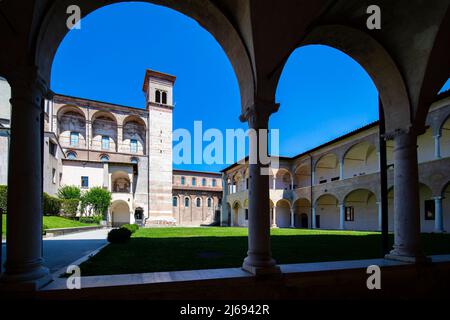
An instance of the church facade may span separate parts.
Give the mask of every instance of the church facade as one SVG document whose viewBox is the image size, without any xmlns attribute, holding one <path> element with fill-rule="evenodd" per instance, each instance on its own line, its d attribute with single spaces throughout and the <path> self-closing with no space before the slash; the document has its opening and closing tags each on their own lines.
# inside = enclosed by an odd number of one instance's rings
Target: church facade
<svg viewBox="0 0 450 320">
<path fill-rule="evenodd" d="M 79 186 L 83 191 L 95 187 L 103 187 L 112 193 L 112 200 L 107 219 L 108 225 L 117 226 L 127 223 L 137 223 L 143 225 L 196 225 L 213 223 L 218 211 L 222 188 L 221 183 L 211 182 L 220 180 L 220 174 L 184 171 L 184 175 L 201 182 L 208 176 L 212 188 L 206 190 L 203 185 L 189 187 L 189 195 L 193 200 L 194 207 L 192 216 L 183 215 L 175 209 L 173 196 L 179 196 L 181 188 L 173 183 L 179 179 L 174 173 L 172 166 L 172 137 L 173 89 L 176 77 L 156 71 L 146 70 L 143 88 L 147 107 L 143 109 L 74 97 L 56 94 L 50 99 L 44 101 L 45 120 L 44 125 L 44 191 L 54 196 L 60 187 L 66 185 Z M 7 171 L 9 135 L 9 98 L 8 85 L 5 80 L 1 80 L 1 123 L 0 142 L 1 154 L 0 184 L 7 185 Z M 201 204 L 197 202 L 196 198 L 202 198 Z M 203 214 L 197 215 L 198 210 L 203 210 Z"/>
</svg>

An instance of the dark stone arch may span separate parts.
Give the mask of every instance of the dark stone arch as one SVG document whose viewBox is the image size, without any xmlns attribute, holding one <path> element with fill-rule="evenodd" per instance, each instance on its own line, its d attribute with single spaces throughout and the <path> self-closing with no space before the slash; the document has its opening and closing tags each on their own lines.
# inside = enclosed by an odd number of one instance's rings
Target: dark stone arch
<svg viewBox="0 0 450 320">
<path fill-rule="evenodd" d="M 195 20 L 207 31 L 214 37 L 224 50 L 228 58 L 234 69 L 238 82 L 240 90 L 242 111 L 254 104 L 254 92 L 255 84 L 253 68 L 248 50 L 243 41 L 241 35 L 232 23 L 230 18 L 225 15 L 217 6 L 210 1 L 206 0 L 180 1 L 166 0 L 148 0 L 142 1 L 159 5 L 175 10 Z M 90 0 L 61 0 L 54 2 L 43 19 L 42 23 L 36 38 L 36 46 L 34 58 L 34 62 L 39 69 L 40 73 L 47 83 L 50 83 L 51 69 L 53 60 L 56 53 L 57 49 L 65 36 L 69 31 L 66 25 L 67 14 L 65 9 L 70 5 L 78 5 L 81 9 L 82 17 L 86 16 L 90 13 L 105 6 L 121 2 L 127 2 L 129 1 L 117 0 L 94 1 Z"/>
</svg>

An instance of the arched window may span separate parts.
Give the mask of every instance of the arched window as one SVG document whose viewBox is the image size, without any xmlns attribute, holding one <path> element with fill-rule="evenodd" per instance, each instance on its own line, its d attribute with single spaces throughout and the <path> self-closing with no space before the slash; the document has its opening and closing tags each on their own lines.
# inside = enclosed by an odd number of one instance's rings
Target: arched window
<svg viewBox="0 0 450 320">
<path fill-rule="evenodd" d="M 167 104 L 167 94 L 166 92 L 162 92 L 162 104 Z"/>
<path fill-rule="evenodd" d="M 75 152 L 68 152 L 67 155 L 67 159 L 73 160 L 77 158 L 77 156 Z"/>
<path fill-rule="evenodd" d="M 138 158 L 134 157 L 133 156 L 130 160 L 132 164 L 137 164 L 138 162 Z"/>
<path fill-rule="evenodd" d="M 204 177 L 202 180 L 202 186 L 206 186 L 206 183 L 207 181 Z"/>
<path fill-rule="evenodd" d="M 216 187 L 217 181 L 216 183 L 216 179 L 213 179 L 212 182 L 212 186 L 215 187 Z"/>
<path fill-rule="evenodd" d="M 178 203 L 178 198 L 177 197 L 173 197 L 173 207 L 177 207 Z"/>
<path fill-rule="evenodd" d="M 181 177 L 181 184 L 184 185 L 185 185 L 185 177 Z"/>
<path fill-rule="evenodd" d="M 190 202 L 188 197 L 187 196 L 184 200 L 185 204 L 184 202 L 185 207 L 189 207 L 189 202 Z"/>
<path fill-rule="evenodd" d="M 108 162 L 109 160 L 109 156 L 107 155 L 102 155 L 100 158 L 101 161 L 104 162 Z"/>
<path fill-rule="evenodd" d="M 192 186 L 196 186 L 196 179 L 194 176 L 192 179 Z"/>
<path fill-rule="evenodd" d="M 197 207 L 201 207 L 201 198 L 196 198 L 196 205 Z"/>
<path fill-rule="evenodd" d="M 155 93 L 155 102 L 157 103 L 161 103 L 161 92 L 158 90 L 156 90 Z"/>
<path fill-rule="evenodd" d="M 212 199 L 210 198 L 207 199 L 207 204 L 208 208 L 211 208 L 212 206 Z"/>
</svg>

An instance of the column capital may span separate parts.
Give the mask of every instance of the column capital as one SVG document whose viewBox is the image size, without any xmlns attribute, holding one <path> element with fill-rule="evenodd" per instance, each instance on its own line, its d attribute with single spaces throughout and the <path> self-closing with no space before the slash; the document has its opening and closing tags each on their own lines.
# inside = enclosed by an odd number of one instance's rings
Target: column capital
<svg viewBox="0 0 450 320">
<path fill-rule="evenodd" d="M 434 200 L 441 200 L 444 198 L 441 196 L 435 196 L 431 198 Z"/>
<path fill-rule="evenodd" d="M 407 128 L 399 128 L 389 132 L 384 133 L 382 136 L 385 140 L 395 140 L 400 137 L 409 136 L 417 136 L 418 134 L 417 130 L 415 128 L 411 127 Z"/>
<path fill-rule="evenodd" d="M 18 68 L 8 74 L 8 80 L 11 86 L 11 103 L 14 104 L 14 101 L 22 100 L 40 109 L 42 98 L 52 96 L 48 85 L 44 78 L 39 72 L 37 67 L 33 66 L 23 66 Z M 15 105 L 21 105 L 20 103 Z"/>
<path fill-rule="evenodd" d="M 246 108 L 243 112 L 239 117 L 242 122 L 248 121 L 250 128 L 257 129 L 262 129 L 267 128 L 268 124 L 268 120 L 271 114 L 277 112 L 279 108 L 279 103 L 275 103 L 273 102 L 260 99 L 255 99 L 254 104 Z"/>
</svg>

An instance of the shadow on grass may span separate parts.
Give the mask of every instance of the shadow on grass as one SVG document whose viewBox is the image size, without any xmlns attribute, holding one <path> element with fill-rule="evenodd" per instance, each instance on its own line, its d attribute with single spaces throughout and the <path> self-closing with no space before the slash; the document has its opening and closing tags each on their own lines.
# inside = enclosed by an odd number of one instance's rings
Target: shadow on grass
<svg viewBox="0 0 450 320">
<path fill-rule="evenodd" d="M 82 276 L 171 271 L 236 267 L 240 267 L 247 251 L 247 237 L 243 236 L 220 237 L 214 236 L 198 236 L 196 237 L 153 238 L 145 238 L 135 237 L 125 244 L 111 244 L 105 248 L 97 255 L 81 265 Z M 375 233 L 364 235 L 313 234 L 309 235 L 272 235 L 272 250 L 274 258 L 280 264 L 362 259 L 381 258 L 381 235 Z M 428 255 L 450 253 L 450 235 L 444 234 L 422 234 L 425 250 Z M 391 245 L 393 241 L 392 234 L 390 240 Z"/>
</svg>

